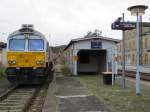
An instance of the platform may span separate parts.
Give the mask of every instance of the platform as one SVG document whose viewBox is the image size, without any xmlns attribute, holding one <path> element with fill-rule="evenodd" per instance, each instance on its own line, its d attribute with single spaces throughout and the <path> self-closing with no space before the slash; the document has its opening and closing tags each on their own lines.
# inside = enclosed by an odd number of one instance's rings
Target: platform
<svg viewBox="0 0 150 112">
<path fill-rule="evenodd" d="M 109 112 L 109 111 L 103 103 L 95 96 L 89 93 L 86 87 L 82 86 L 78 80 L 76 78 L 72 77 L 57 77 L 56 79 L 56 83 L 54 80 L 52 83 L 49 87 L 47 96 L 45 102 L 42 112 L 82 112 L 102 112 Z"/>
</svg>

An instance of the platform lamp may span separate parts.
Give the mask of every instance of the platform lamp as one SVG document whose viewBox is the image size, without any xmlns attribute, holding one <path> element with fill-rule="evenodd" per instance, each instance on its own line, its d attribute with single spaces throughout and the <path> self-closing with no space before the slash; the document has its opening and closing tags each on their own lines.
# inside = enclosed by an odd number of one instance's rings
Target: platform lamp
<svg viewBox="0 0 150 112">
<path fill-rule="evenodd" d="M 137 17 L 136 28 L 136 49 L 137 47 L 136 52 L 137 55 L 136 58 L 137 56 L 136 61 L 136 67 L 137 65 L 136 72 L 136 95 L 140 95 L 141 94 L 140 89 L 140 69 L 139 71 L 140 67 L 139 69 L 140 63 L 140 31 L 139 27 L 140 27 L 139 23 L 141 22 L 140 19 L 142 16 L 143 15 L 145 14 L 145 10 L 149 7 L 148 6 L 142 5 L 134 5 L 136 6 L 132 6 L 127 9 L 127 10 L 131 12 L 131 16 L 132 15 Z"/>
</svg>

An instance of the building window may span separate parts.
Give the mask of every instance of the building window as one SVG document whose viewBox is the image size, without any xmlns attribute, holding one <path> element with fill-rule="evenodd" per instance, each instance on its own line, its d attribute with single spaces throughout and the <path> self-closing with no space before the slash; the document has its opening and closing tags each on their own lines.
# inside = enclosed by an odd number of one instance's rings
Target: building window
<svg viewBox="0 0 150 112">
<path fill-rule="evenodd" d="M 88 52 L 83 52 L 81 51 L 79 55 L 79 63 L 84 64 L 89 64 L 90 57 L 90 53 Z"/>
<path fill-rule="evenodd" d="M 134 66 L 135 64 L 135 55 L 133 53 L 132 62 Z"/>
<path fill-rule="evenodd" d="M 147 53 L 143 55 L 143 65 L 149 65 L 150 63 L 150 55 Z"/>
<path fill-rule="evenodd" d="M 129 55 L 128 53 L 128 64 L 131 65 L 130 53 Z"/>
<path fill-rule="evenodd" d="M 150 63 L 150 54 L 148 52 L 147 54 L 147 60 L 146 61 L 148 66 Z"/>
<path fill-rule="evenodd" d="M 146 49 L 148 47 L 147 42 L 148 44 L 148 39 L 146 37 L 145 39 L 145 47 Z"/>
<path fill-rule="evenodd" d="M 148 64 L 148 56 L 149 55 L 145 54 L 145 64 Z"/>
</svg>

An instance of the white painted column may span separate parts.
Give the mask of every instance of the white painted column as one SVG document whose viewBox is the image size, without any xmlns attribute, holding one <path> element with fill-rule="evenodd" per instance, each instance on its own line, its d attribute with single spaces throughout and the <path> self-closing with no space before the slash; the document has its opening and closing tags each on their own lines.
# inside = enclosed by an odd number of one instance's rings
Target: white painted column
<svg viewBox="0 0 150 112">
<path fill-rule="evenodd" d="M 77 60 L 75 59 L 73 59 L 73 75 L 77 75 Z M 73 50 L 73 57 L 76 57 L 78 52 L 78 50 Z"/>
<path fill-rule="evenodd" d="M 113 48 L 112 49 L 112 85 L 114 85 L 114 81 L 115 69 L 115 65 L 114 60 L 115 52 Z"/>
</svg>

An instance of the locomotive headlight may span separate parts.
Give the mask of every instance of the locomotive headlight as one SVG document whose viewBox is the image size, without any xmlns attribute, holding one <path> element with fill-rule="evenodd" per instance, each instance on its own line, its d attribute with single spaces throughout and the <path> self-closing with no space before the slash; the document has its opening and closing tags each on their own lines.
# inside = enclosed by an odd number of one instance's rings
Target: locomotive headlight
<svg viewBox="0 0 150 112">
<path fill-rule="evenodd" d="M 14 60 L 13 59 L 12 64 L 16 64 L 16 61 Z"/>
<path fill-rule="evenodd" d="M 39 60 L 35 62 L 37 63 L 36 64 L 40 65 L 38 64 L 40 64 L 40 60 Z"/>
<path fill-rule="evenodd" d="M 37 60 L 36 63 L 38 65 L 43 65 L 44 63 L 45 62 L 41 60 Z"/>
<path fill-rule="evenodd" d="M 14 60 L 9 60 L 8 63 L 12 65 L 16 64 L 16 61 Z"/>
</svg>

